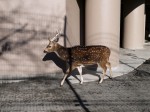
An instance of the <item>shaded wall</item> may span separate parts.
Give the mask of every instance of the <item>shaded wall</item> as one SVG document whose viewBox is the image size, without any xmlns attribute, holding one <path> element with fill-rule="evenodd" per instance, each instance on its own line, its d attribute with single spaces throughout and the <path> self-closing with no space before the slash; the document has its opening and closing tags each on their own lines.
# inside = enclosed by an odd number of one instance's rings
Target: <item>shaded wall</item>
<svg viewBox="0 0 150 112">
<path fill-rule="evenodd" d="M 67 18 L 66 23 L 66 40 L 65 38 L 67 45 L 65 46 L 70 47 L 77 45 L 80 45 L 80 13 L 79 6 L 76 0 L 66 0 L 66 20 Z"/>
</svg>

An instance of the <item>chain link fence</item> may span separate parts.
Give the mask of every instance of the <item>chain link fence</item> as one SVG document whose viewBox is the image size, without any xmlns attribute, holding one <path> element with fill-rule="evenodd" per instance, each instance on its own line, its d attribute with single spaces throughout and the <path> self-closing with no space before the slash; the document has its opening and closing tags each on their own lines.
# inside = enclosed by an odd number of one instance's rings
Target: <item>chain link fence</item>
<svg viewBox="0 0 150 112">
<path fill-rule="evenodd" d="M 46 40 L 50 37 L 53 37 L 58 29 L 62 29 L 63 31 L 64 26 L 65 6 L 62 6 L 58 14 L 56 14 L 56 9 L 61 5 L 59 4 L 65 5 L 65 0 L 62 1 L 58 0 L 54 1 L 50 0 L 46 0 L 45 2 L 42 2 L 42 0 L 37 0 L 39 1 L 31 0 L 29 3 L 29 0 L 25 1 L 26 0 L 14 0 L 10 1 L 6 0 L 7 1 L 0 0 L 0 5 L 3 5 L 8 6 L 2 9 L 0 9 L 0 67 L 0 78 L 3 79 L 13 78 L 20 77 L 29 77 L 46 74 L 54 73 L 60 71 L 61 71 L 55 64 L 50 61 L 48 62 L 43 62 L 42 59 L 44 56 L 43 50 L 46 46 L 48 44 L 48 40 Z M 43 12 L 41 7 L 45 6 L 45 4 L 49 4 L 49 7 L 44 8 L 43 8 Z M 14 3 L 18 4 L 19 1 L 19 5 L 13 6 L 11 6 L 11 3 L 13 4 Z M 38 5 L 38 7 L 32 6 L 34 4 Z M 46 9 L 47 8 L 47 11 L 51 10 L 51 11 L 45 13 Z M 51 2 L 56 2 L 55 5 L 53 5 L 55 4 Z M 12 2 L 8 4 L 5 3 L 10 2 Z M 26 9 L 29 7 L 30 5 L 30 9 Z M 13 7 L 14 8 L 9 8 L 9 7 Z"/>
</svg>

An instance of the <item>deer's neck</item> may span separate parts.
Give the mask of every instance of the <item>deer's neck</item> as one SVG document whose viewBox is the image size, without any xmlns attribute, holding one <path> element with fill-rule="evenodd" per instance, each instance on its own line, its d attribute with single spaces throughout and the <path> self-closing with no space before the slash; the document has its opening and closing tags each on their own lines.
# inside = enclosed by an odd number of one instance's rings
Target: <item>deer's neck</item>
<svg viewBox="0 0 150 112">
<path fill-rule="evenodd" d="M 59 46 L 58 50 L 55 52 L 62 60 L 67 61 L 69 56 L 68 49 L 62 46 Z"/>
</svg>

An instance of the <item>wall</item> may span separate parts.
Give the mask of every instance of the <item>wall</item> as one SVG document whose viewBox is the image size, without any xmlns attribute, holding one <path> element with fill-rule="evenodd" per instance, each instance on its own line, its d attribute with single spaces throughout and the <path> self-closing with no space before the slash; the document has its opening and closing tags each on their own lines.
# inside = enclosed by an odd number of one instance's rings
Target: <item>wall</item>
<svg viewBox="0 0 150 112">
<path fill-rule="evenodd" d="M 66 0 L 66 19 L 67 17 L 66 24 L 66 39 L 67 37 L 66 42 L 67 44 L 65 45 L 69 47 L 71 46 L 80 45 L 80 27 L 79 29 L 80 23 L 80 18 L 79 13 L 80 15 L 79 7 L 76 0 Z"/>
<path fill-rule="evenodd" d="M 65 4 L 65 0 L 31 0 L 1 0 L 0 3 L 0 37 L 0 78 L 8 78 L 25 77 L 29 77 L 46 74 L 48 75 L 51 73 L 62 72 L 62 70 L 58 67 L 56 65 L 53 61 L 49 60 L 50 61 L 42 61 L 42 60 L 45 55 L 42 50 L 47 46 L 48 42 L 47 38 L 52 37 L 55 35 L 56 30 L 60 28 L 63 29 L 64 25 L 64 18 L 66 9 Z M 63 36 L 60 40 L 60 43 L 63 44 Z"/>
</svg>

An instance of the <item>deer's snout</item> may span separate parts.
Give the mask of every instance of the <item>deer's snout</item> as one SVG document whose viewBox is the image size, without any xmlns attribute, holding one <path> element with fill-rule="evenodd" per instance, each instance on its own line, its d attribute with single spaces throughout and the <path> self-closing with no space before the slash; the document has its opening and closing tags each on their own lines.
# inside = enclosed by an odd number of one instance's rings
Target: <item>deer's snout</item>
<svg viewBox="0 0 150 112">
<path fill-rule="evenodd" d="M 44 51 L 44 53 L 48 53 L 46 49 L 44 49 L 43 53 Z"/>
</svg>

